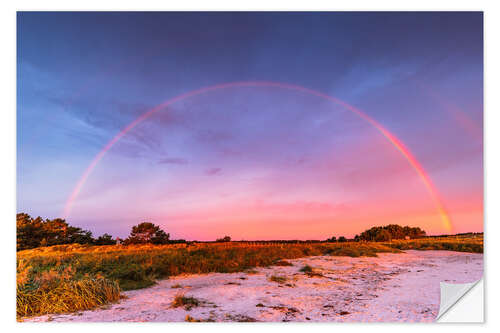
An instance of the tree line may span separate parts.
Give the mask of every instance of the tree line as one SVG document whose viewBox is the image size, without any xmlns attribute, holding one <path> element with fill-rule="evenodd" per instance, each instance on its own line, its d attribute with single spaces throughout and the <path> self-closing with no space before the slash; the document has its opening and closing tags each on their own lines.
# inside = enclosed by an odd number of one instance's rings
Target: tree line
<svg viewBox="0 0 500 333">
<path fill-rule="evenodd" d="M 125 245 L 150 243 L 155 244 L 166 244 L 187 242 L 184 240 L 170 240 L 170 234 L 166 233 L 160 227 L 149 222 L 144 222 L 132 227 L 129 237 L 123 240 L 119 238 L 114 238 L 110 235 L 106 233 L 94 239 L 92 232 L 78 227 L 71 226 L 63 219 L 58 218 L 50 220 L 39 217 L 34 218 L 25 213 L 18 213 L 16 217 L 17 241 L 17 251 L 22 250 L 47 246 L 78 243 L 79 244 L 102 245 L 114 245 L 118 243 Z"/>
<path fill-rule="evenodd" d="M 102 245 L 110 245 L 121 244 L 125 245 L 136 244 L 147 244 L 147 243 L 159 245 L 163 244 L 186 243 L 186 240 L 181 239 L 175 240 L 170 239 L 170 234 L 161 229 L 161 227 L 149 222 L 144 222 L 132 227 L 130 234 L 126 239 L 114 238 L 109 234 L 106 233 L 94 239 L 92 232 L 78 227 L 71 226 L 63 219 L 57 218 L 52 220 L 39 217 L 34 218 L 25 213 L 18 213 L 17 218 L 17 251 L 22 250 L 47 246 L 78 243 L 79 244 Z M 341 235 L 338 239 L 334 236 L 324 241 L 327 242 L 372 241 L 378 242 L 383 241 L 389 241 L 393 239 L 417 238 L 426 237 L 426 232 L 418 227 L 401 226 L 394 224 L 389 225 L 373 227 L 364 231 L 350 240 Z M 298 242 L 322 242 L 318 240 L 298 241 L 292 241 L 280 240 L 275 242 L 291 243 Z M 216 240 L 216 242 L 231 242 L 231 237 L 225 236 Z"/>
</svg>

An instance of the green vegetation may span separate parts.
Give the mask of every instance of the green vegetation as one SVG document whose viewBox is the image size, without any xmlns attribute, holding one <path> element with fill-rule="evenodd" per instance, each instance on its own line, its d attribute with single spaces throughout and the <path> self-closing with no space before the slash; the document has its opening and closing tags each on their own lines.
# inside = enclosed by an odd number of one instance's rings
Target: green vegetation
<svg viewBox="0 0 500 333">
<path fill-rule="evenodd" d="M 125 245 L 150 243 L 159 245 L 163 244 L 186 243 L 186 240 L 170 240 L 170 235 L 166 233 L 158 226 L 150 222 L 143 222 L 136 226 L 133 226 L 129 237 L 123 241 L 118 238 L 115 239 L 110 235 L 106 233 L 94 239 L 92 233 L 93 232 L 76 227 L 71 226 L 63 219 L 58 218 L 52 220 L 39 217 L 33 218 L 29 215 L 24 213 L 20 213 L 16 215 L 17 235 L 17 251 L 22 250 L 56 245 L 71 244 L 108 245 L 114 245 L 121 242 Z M 224 241 L 231 241 L 226 239 L 229 236 L 225 236 Z"/>
<path fill-rule="evenodd" d="M 424 238 L 416 240 L 402 240 L 383 243 L 384 245 L 401 250 L 442 250 L 462 252 L 483 253 L 483 238 L 481 234 L 481 237 L 467 238 L 461 238 L 452 236 L 439 238 Z"/>
<path fill-rule="evenodd" d="M 231 241 L 231 237 L 229 236 L 225 236 L 222 238 L 216 239 L 216 242 L 229 242 Z"/>
<path fill-rule="evenodd" d="M 152 223 L 148 222 L 143 222 L 138 225 L 133 227 L 129 237 L 123 241 L 123 245 L 140 244 L 147 244 L 149 243 L 158 245 L 165 244 L 169 243 L 170 234 L 165 233 L 160 227 Z"/>
<path fill-rule="evenodd" d="M 311 273 L 313 272 L 313 268 L 311 266 L 307 265 L 304 266 L 298 271 L 306 273 Z"/>
<path fill-rule="evenodd" d="M 304 273 L 309 277 L 324 277 L 324 275 L 318 272 L 312 267 L 308 265 L 304 265 L 299 271 Z"/>
<path fill-rule="evenodd" d="M 412 239 L 416 239 L 421 238 L 426 236 L 426 232 L 418 227 L 411 227 L 407 226 L 403 227 L 395 224 L 393 224 L 380 227 L 373 227 L 363 232 L 359 236 L 359 240 L 370 241 L 382 242 L 405 238 Z"/>
<path fill-rule="evenodd" d="M 359 242 L 360 241 L 383 242 L 400 239 L 416 239 L 426 237 L 426 232 L 419 227 L 399 226 L 401 225 L 389 224 L 391 225 L 373 227 L 363 232 L 359 235 L 355 235 L 355 236 L 351 241 Z M 324 241 L 329 242 L 345 242 L 349 241 L 344 236 L 340 236 L 338 239 L 334 236 Z M 471 235 L 469 233 L 463 235 Z"/>
<path fill-rule="evenodd" d="M 63 219 L 44 220 L 40 217 L 34 218 L 25 213 L 21 213 L 16 215 L 17 237 L 17 251 L 21 250 L 45 246 L 79 243 L 80 244 L 94 244 L 97 240 L 94 240 L 90 231 L 71 226 Z M 108 236 L 106 234 L 98 238 L 98 242 L 102 243 L 108 241 Z M 107 244 L 109 245 L 117 243 L 112 240 Z"/>
</svg>

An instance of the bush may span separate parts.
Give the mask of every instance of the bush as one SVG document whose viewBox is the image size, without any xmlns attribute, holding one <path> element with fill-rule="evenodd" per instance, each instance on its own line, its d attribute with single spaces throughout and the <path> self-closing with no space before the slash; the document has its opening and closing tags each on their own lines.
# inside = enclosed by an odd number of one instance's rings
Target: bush
<svg viewBox="0 0 500 333">
<path fill-rule="evenodd" d="M 172 304 L 172 307 L 176 308 L 178 307 L 182 307 L 186 310 L 190 310 L 194 307 L 196 307 L 200 305 L 200 301 L 197 299 L 193 297 L 186 297 L 186 296 L 182 294 L 177 294 L 179 295 L 176 295 Z"/>
<path fill-rule="evenodd" d="M 283 276 L 279 276 L 273 275 L 269 278 L 269 281 L 274 282 L 280 283 L 281 284 L 286 282 L 287 280 L 287 278 Z"/>
<path fill-rule="evenodd" d="M 300 272 L 309 273 L 313 272 L 313 268 L 311 266 L 307 265 L 304 266 L 299 270 Z"/>
</svg>

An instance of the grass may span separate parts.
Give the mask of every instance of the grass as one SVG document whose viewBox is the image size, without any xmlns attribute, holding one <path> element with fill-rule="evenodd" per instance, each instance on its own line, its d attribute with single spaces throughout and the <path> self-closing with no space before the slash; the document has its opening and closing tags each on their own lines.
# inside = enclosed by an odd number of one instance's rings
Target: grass
<svg viewBox="0 0 500 333">
<path fill-rule="evenodd" d="M 313 272 L 313 268 L 311 266 L 307 265 L 304 266 L 298 271 L 306 273 L 311 273 Z"/>
<path fill-rule="evenodd" d="M 377 253 L 388 252 L 396 253 L 407 249 L 430 250 L 448 250 L 483 253 L 483 238 L 448 238 L 428 238 L 405 241 L 395 241 L 384 243 L 300 243 L 296 244 L 270 243 L 198 243 L 188 246 L 184 244 L 164 245 L 96 246 L 72 244 L 38 248 L 17 252 L 17 317 L 32 316 L 53 313 L 71 312 L 95 308 L 104 304 L 117 301 L 121 290 L 139 289 L 153 285 L 157 279 L 188 273 L 196 274 L 213 272 L 226 273 L 242 272 L 255 273 L 254 268 L 276 265 L 285 265 L 286 260 L 311 256 L 325 255 L 358 257 L 363 256 L 377 256 Z"/>
<path fill-rule="evenodd" d="M 199 300 L 193 297 L 188 297 L 183 294 L 179 294 L 177 295 L 176 295 L 173 302 L 172 303 L 172 307 L 175 308 L 182 307 L 186 310 L 190 310 L 194 307 L 198 307 L 201 303 Z"/>
<path fill-rule="evenodd" d="M 286 282 L 287 282 L 287 278 L 283 276 L 271 275 L 273 276 L 269 277 L 269 281 L 274 282 L 276 282 L 282 284 Z"/>
<path fill-rule="evenodd" d="M 298 271 L 305 273 L 307 276 L 312 277 L 324 277 L 323 274 L 320 273 L 315 271 L 311 266 L 307 265 L 305 265 Z"/>
<path fill-rule="evenodd" d="M 47 288 L 43 287 L 30 286 L 18 287 L 17 292 L 17 316 L 21 317 L 54 313 L 73 312 L 97 307 L 119 300 L 120 296 L 120 288 L 116 282 L 101 278 L 94 279 L 88 278 L 75 281 L 61 281 Z"/>
<path fill-rule="evenodd" d="M 391 242 L 384 243 L 384 245 L 401 250 L 443 250 L 463 252 L 483 253 L 483 238 L 465 238 L 449 236 L 451 237 L 435 238 L 427 238 L 404 241 L 402 240 L 394 240 Z"/>
<path fill-rule="evenodd" d="M 277 261 L 272 265 L 277 266 L 292 266 L 294 265 L 289 262 L 284 260 L 279 260 Z"/>
<path fill-rule="evenodd" d="M 185 322 L 215 322 L 215 320 L 210 318 L 206 319 L 196 319 L 191 316 L 187 315 L 185 318 Z"/>
</svg>

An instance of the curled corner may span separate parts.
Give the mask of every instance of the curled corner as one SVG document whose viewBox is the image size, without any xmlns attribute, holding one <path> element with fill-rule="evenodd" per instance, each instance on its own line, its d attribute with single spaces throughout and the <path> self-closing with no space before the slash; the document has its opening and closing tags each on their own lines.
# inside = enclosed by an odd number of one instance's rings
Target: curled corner
<svg viewBox="0 0 500 333">
<path fill-rule="evenodd" d="M 459 284 L 453 284 L 442 282 L 440 282 L 440 307 L 438 316 L 436 317 L 436 321 L 438 320 L 446 313 L 456 304 L 481 280 L 477 280 L 477 281 L 469 283 Z"/>
</svg>

